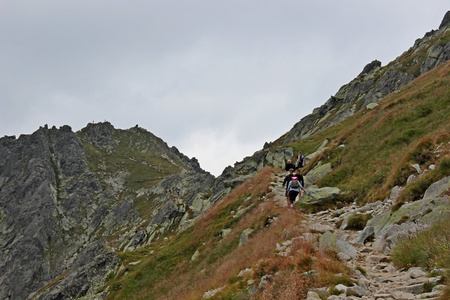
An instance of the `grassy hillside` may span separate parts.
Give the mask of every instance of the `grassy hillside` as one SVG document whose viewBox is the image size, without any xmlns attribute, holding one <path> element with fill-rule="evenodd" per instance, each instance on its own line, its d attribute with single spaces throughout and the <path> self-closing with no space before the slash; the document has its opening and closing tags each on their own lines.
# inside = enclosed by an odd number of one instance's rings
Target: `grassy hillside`
<svg viewBox="0 0 450 300">
<path fill-rule="evenodd" d="M 181 171 L 180 163 L 170 152 L 164 142 L 145 130 L 138 128 L 124 130 L 114 129 L 108 138 L 112 141 L 110 147 L 100 147 L 94 144 L 88 135 L 89 128 L 77 133 L 78 137 L 83 141 L 83 145 L 90 168 L 99 176 L 102 181 L 107 177 L 113 177 L 122 172 L 124 173 L 123 181 L 124 193 L 131 192 L 132 194 L 140 188 L 147 188 L 156 184 L 164 177 Z"/>
<path fill-rule="evenodd" d="M 341 122 L 308 138 L 289 145 L 297 151 L 301 150 L 305 153 L 312 153 L 326 138 L 331 141 L 327 149 L 308 164 L 306 171 L 311 169 L 319 162 L 324 163 L 331 162 L 333 171 L 317 183 L 321 186 L 336 186 L 347 192 L 344 200 L 362 202 L 370 202 L 383 199 L 388 196 L 391 188 L 396 185 L 405 185 L 408 176 L 415 172 L 411 165 L 418 163 L 423 171 L 433 164 L 437 167 L 405 189 L 402 196 L 402 200 L 417 200 L 431 183 L 450 173 L 449 141 L 450 137 L 450 61 L 420 77 L 401 89 L 378 102 L 379 106 L 372 110 L 364 110 Z"/>
</svg>

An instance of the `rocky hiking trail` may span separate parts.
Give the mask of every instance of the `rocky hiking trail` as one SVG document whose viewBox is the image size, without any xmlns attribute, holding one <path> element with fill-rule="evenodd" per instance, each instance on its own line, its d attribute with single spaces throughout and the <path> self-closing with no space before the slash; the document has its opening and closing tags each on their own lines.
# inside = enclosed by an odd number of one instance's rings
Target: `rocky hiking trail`
<svg viewBox="0 0 450 300">
<path fill-rule="evenodd" d="M 334 288 L 341 293 L 337 295 L 331 295 L 329 289 L 325 288 L 312 289 L 308 293 L 307 300 L 320 299 L 381 299 L 396 299 L 438 299 L 445 286 L 439 284 L 444 273 L 444 269 L 437 269 L 430 273 L 421 268 L 415 267 L 407 269 L 397 269 L 391 261 L 390 256 L 381 251 L 377 250 L 373 241 L 367 241 L 364 231 L 348 230 L 342 229 L 341 223 L 345 216 L 353 215 L 357 213 L 371 214 L 375 216 L 380 215 L 388 211 L 391 205 L 390 201 L 378 202 L 359 207 L 355 204 L 338 209 L 330 209 L 315 213 L 305 214 L 305 218 L 301 225 L 306 229 L 306 239 L 313 241 L 317 241 L 316 246 L 321 249 L 331 249 L 337 252 L 338 257 L 354 271 L 353 281 L 358 284 L 349 287 L 339 284 Z M 272 186 L 275 201 L 280 205 L 288 209 L 282 183 L 286 174 L 284 172 L 274 175 Z M 277 244 L 277 251 L 282 255 L 289 255 L 291 241 L 285 241 L 281 245 Z"/>
</svg>

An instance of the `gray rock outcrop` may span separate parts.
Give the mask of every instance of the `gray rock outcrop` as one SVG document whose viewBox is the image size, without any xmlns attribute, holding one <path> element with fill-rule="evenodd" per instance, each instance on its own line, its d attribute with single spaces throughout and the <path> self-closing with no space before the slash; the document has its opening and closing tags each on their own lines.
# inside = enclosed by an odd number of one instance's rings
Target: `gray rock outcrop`
<svg viewBox="0 0 450 300">
<path fill-rule="evenodd" d="M 450 190 L 450 176 L 448 176 L 434 183 L 426 190 L 424 194 L 423 199 L 429 199 L 442 196 L 442 194 L 449 190 Z"/>
<path fill-rule="evenodd" d="M 439 220 L 450 216 L 450 199 L 446 197 L 444 198 L 430 198 L 421 200 L 406 204 L 395 212 L 389 211 L 374 217 L 367 222 L 367 228 L 371 227 L 375 238 L 374 247 L 375 251 L 382 251 L 389 253 L 395 245 L 401 238 L 427 228 Z M 365 229 L 356 240 L 362 241 L 367 233 Z"/>
<path fill-rule="evenodd" d="M 330 250 L 336 252 L 337 254 L 342 253 L 350 257 L 350 258 L 354 258 L 357 252 L 355 248 L 341 239 L 337 237 L 332 233 L 329 231 L 327 231 L 320 237 L 319 242 L 319 248 L 322 250 Z"/>
<path fill-rule="evenodd" d="M 302 196 L 298 201 L 301 205 L 313 208 L 315 210 L 319 210 L 325 207 L 325 205 L 331 203 L 341 192 L 339 188 L 333 187 L 327 187 L 319 188 L 315 187 L 311 187 L 307 189 L 307 193 Z"/>
<path fill-rule="evenodd" d="M 387 95 L 396 91 L 421 75 L 442 64 L 450 59 L 450 41 L 446 37 L 450 28 L 449 13 L 447 12 L 438 30 L 434 30 L 426 34 L 423 38 L 416 40 L 415 44 L 407 51 L 394 61 L 385 66 L 381 66 L 381 61 L 375 60 L 365 66 L 360 74 L 353 80 L 349 83 L 341 87 L 335 95 L 330 97 L 323 105 L 315 109 L 311 114 L 304 117 L 297 123 L 293 127 L 289 132 L 282 137 L 282 144 L 288 144 L 310 136 L 315 133 L 336 123 L 352 115 L 356 112 L 365 108 L 368 104 L 375 103 Z"/>
</svg>

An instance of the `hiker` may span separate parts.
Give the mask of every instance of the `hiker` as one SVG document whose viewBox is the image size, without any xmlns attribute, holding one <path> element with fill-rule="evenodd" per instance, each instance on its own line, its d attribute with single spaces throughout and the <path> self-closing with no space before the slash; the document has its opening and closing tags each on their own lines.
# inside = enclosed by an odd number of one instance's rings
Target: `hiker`
<svg viewBox="0 0 450 300">
<path fill-rule="evenodd" d="M 289 194 L 288 186 L 291 180 L 294 175 L 294 170 L 295 169 L 291 168 L 289 169 L 289 173 L 285 178 L 282 185 L 284 187 L 286 186 L 285 196 L 289 206 Z"/>
<path fill-rule="evenodd" d="M 285 165 L 285 171 L 289 171 L 292 167 L 293 170 L 295 167 L 293 163 L 292 164 L 292 160 L 288 160 L 286 164 Z"/>
<path fill-rule="evenodd" d="M 291 179 L 291 180 L 288 185 L 289 194 L 288 201 L 288 208 L 293 209 L 294 207 L 294 203 L 296 198 L 299 194 L 300 193 L 300 189 L 306 192 L 303 187 L 300 183 L 299 178 L 295 176 L 294 175 Z"/>
<path fill-rule="evenodd" d="M 290 181 L 287 188 L 288 192 L 287 203 L 288 201 L 288 208 L 293 209 L 295 200 L 300 191 L 300 184 L 297 177 L 293 176 Z"/>
<path fill-rule="evenodd" d="M 299 151 L 295 167 L 297 169 L 301 168 L 305 166 L 305 158 L 302 154 L 301 151 Z"/>
</svg>

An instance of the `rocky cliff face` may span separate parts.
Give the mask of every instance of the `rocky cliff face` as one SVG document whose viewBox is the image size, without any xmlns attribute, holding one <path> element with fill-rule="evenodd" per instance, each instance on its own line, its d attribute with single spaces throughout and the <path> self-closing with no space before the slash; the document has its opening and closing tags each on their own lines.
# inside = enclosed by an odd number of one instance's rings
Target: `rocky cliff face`
<svg viewBox="0 0 450 300">
<path fill-rule="evenodd" d="M 141 128 L 118 130 L 108 123 L 91 124 L 75 134 L 68 125 L 57 129 L 44 127 L 30 135 L 23 135 L 18 138 L 8 137 L 0 139 L 0 277 L 0 299 L 25 299 L 33 295 L 43 299 L 58 299 L 88 295 L 96 292 L 96 282 L 101 282 L 116 265 L 118 260 L 113 249 L 135 249 L 169 230 L 177 230 L 182 219 L 186 224 L 208 206 L 215 177 L 201 169 L 196 159 L 189 159 L 174 148 L 169 148 L 163 141 Z"/>
<path fill-rule="evenodd" d="M 450 59 L 450 12 L 447 12 L 438 30 L 434 30 L 426 33 L 424 37 L 416 40 L 413 46 L 392 62 L 382 68 L 380 61 L 375 60 L 365 66 L 362 72 L 353 80 L 347 84 L 341 87 L 337 93 L 329 99 L 320 107 L 315 109 L 312 114 L 306 116 L 296 123 L 293 128 L 278 141 L 282 144 L 287 144 L 305 138 L 346 118 L 370 104 L 375 103 L 387 95 L 394 92 L 407 84 L 419 76 L 440 65 Z"/>
</svg>

